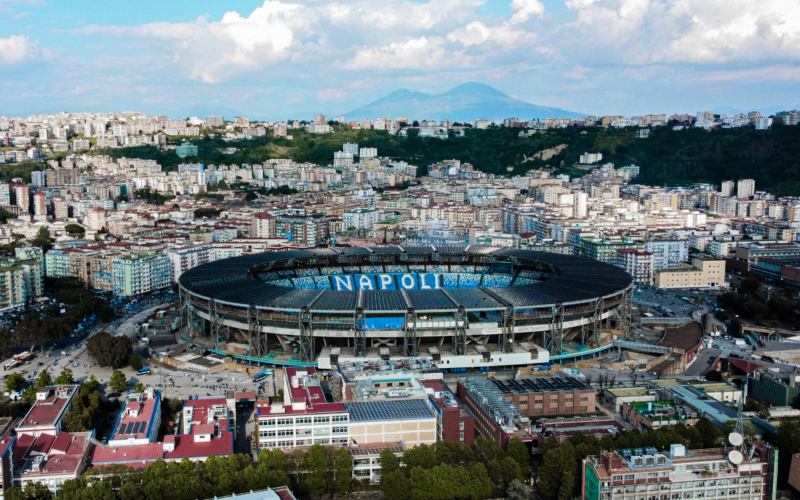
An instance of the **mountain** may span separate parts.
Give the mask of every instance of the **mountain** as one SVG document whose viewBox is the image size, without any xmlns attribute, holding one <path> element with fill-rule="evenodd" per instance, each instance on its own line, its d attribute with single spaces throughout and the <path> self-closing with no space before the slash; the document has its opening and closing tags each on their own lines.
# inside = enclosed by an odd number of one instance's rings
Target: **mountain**
<svg viewBox="0 0 800 500">
<path fill-rule="evenodd" d="M 406 117 L 410 120 L 438 120 L 447 119 L 455 121 L 472 121 L 483 118 L 493 121 L 514 117 L 522 119 L 543 118 L 578 118 L 584 114 L 553 108 L 535 105 L 513 98 L 488 85 L 473 82 L 460 85 L 445 93 L 434 95 L 402 89 L 393 92 L 371 103 L 344 114 L 347 120 L 359 121 L 366 118 L 374 120 L 379 117 L 387 117 L 391 118 Z"/>
</svg>

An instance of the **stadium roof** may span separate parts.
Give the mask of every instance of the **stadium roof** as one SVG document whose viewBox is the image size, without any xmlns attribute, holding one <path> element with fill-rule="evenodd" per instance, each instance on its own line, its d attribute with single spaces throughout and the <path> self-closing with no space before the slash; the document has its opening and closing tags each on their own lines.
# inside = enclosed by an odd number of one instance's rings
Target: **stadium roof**
<svg viewBox="0 0 800 500">
<path fill-rule="evenodd" d="M 212 299 L 220 303 L 246 307 L 251 304 L 261 308 L 295 311 L 307 307 L 313 312 L 351 312 L 360 305 L 367 312 L 399 312 L 413 306 L 417 312 L 442 312 L 455 310 L 461 305 L 467 310 L 499 310 L 511 305 L 515 307 L 545 307 L 561 303 L 566 304 L 588 302 L 618 294 L 632 285 L 632 278 L 621 268 L 591 259 L 523 249 L 505 249 L 476 245 L 466 246 L 416 247 L 383 246 L 366 249 L 324 249 L 294 250 L 246 255 L 200 265 L 183 273 L 179 279 L 181 286 L 199 299 Z M 528 284 L 494 287 L 418 290 L 347 291 L 295 288 L 277 285 L 261 280 L 258 275 L 272 271 L 288 271 L 294 276 L 293 268 L 322 267 L 370 266 L 376 264 L 370 259 L 378 254 L 395 260 L 395 265 L 405 265 L 407 256 L 418 265 L 420 258 L 429 259 L 428 265 L 488 265 L 490 256 L 497 263 L 510 262 L 515 269 L 532 269 L 537 273 L 543 272 L 549 279 Z M 346 264 L 337 262 L 338 251 L 348 255 L 350 259 L 357 259 Z M 447 262 L 433 260 L 436 254 L 447 257 Z M 342 269 L 342 275 L 351 273 Z"/>
</svg>

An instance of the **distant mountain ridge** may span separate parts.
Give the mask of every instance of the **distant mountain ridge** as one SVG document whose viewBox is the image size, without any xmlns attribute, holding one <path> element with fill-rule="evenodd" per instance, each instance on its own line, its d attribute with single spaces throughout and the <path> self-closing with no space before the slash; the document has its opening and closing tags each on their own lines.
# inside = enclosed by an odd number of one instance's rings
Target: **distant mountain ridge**
<svg viewBox="0 0 800 500">
<path fill-rule="evenodd" d="M 469 82 L 458 86 L 444 93 L 435 95 L 403 89 L 397 90 L 371 103 L 344 114 L 347 121 L 357 121 L 382 117 L 394 118 L 405 117 L 411 120 L 440 120 L 445 119 L 464 122 L 483 118 L 494 121 L 512 117 L 523 119 L 546 118 L 579 118 L 584 114 L 556 108 L 535 105 L 513 98 L 490 86 L 481 83 Z"/>
</svg>

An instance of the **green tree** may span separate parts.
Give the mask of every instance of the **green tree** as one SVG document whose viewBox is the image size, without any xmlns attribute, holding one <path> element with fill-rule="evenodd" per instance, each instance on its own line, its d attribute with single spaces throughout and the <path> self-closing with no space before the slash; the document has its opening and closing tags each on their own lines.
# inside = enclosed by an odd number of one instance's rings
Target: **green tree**
<svg viewBox="0 0 800 500">
<path fill-rule="evenodd" d="M 575 459 L 573 446 L 568 442 L 565 445 L 551 450 L 546 453 L 538 470 L 539 486 L 539 492 L 546 497 L 553 500 L 571 498 L 571 496 L 563 496 L 569 493 L 570 495 L 574 486 L 575 476 L 574 472 L 570 472 L 575 468 Z"/>
<path fill-rule="evenodd" d="M 138 371 L 142 369 L 143 367 L 143 363 L 141 357 L 137 354 L 133 354 L 130 358 L 129 363 L 130 367 L 135 370 Z"/>
<path fill-rule="evenodd" d="M 517 480 L 513 480 L 508 486 L 506 490 L 505 499 L 508 500 L 529 500 L 529 494 L 527 489 L 525 485 L 521 482 Z"/>
<path fill-rule="evenodd" d="M 41 226 L 36 235 L 30 242 L 32 245 L 41 247 L 45 253 L 52 247 L 52 240 L 50 236 L 50 232 L 46 226 Z"/>
<path fill-rule="evenodd" d="M 117 391 L 122 391 L 126 389 L 128 385 L 128 381 L 124 373 L 119 370 L 114 370 L 111 377 L 109 381 L 109 387 Z"/>
<path fill-rule="evenodd" d="M 129 359 L 132 352 L 132 348 L 130 340 L 127 336 L 113 336 L 106 332 L 101 332 L 89 338 L 86 343 L 86 347 L 89 354 L 97 361 L 100 366 L 109 366 L 116 369 L 122 367 Z"/>
<path fill-rule="evenodd" d="M 103 305 L 99 308 L 97 312 L 97 316 L 102 322 L 107 323 L 112 320 L 115 316 L 115 311 L 112 307 Z"/>
<path fill-rule="evenodd" d="M 0 358 L 5 359 L 11 356 L 13 349 L 13 340 L 12 333 L 6 328 L 0 328 Z"/>
<path fill-rule="evenodd" d="M 412 469 L 416 467 L 421 467 L 424 469 L 430 469 L 440 464 L 432 446 L 421 444 L 405 451 L 403 457 L 403 463 L 408 469 Z"/>
<path fill-rule="evenodd" d="M 72 236 L 81 235 L 85 234 L 85 228 L 79 224 L 73 223 L 65 225 L 64 230 Z"/>
<path fill-rule="evenodd" d="M 53 383 L 56 385 L 70 385 L 74 383 L 73 371 L 65 367 Z"/>
<path fill-rule="evenodd" d="M 21 399 L 22 402 L 28 405 L 33 405 L 36 401 L 36 388 L 33 386 L 28 386 L 23 392 Z"/>
<path fill-rule="evenodd" d="M 81 385 L 81 389 L 84 389 L 88 391 L 97 391 L 101 384 L 96 378 L 94 374 L 91 374 L 88 380 Z"/>
<path fill-rule="evenodd" d="M 470 482 L 469 484 L 470 500 L 483 500 L 491 497 L 494 490 L 494 484 L 489 477 L 486 468 L 481 464 L 476 464 L 470 471 Z"/>
<path fill-rule="evenodd" d="M 37 389 L 48 386 L 53 384 L 53 380 L 49 373 L 44 369 L 38 376 L 36 380 L 35 387 Z"/>
<path fill-rule="evenodd" d="M 305 457 L 306 471 L 306 482 L 310 493 L 319 496 L 326 492 L 328 483 L 327 476 L 329 468 L 329 464 L 327 458 L 327 450 L 321 445 L 315 444 L 310 447 Z"/>
<path fill-rule="evenodd" d="M 133 391 L 137 393 L 140 393 L 145 391 L 146 390 L 145 386 L 141 383 L 137 383 L 134 387 Z"/>
<path fill-rule="evenodd" d="M 702 440 L 701 445 L 702 448 L 712 448 L 718 445 L 719 441 L 723 436 L 722 432 L 716 424 L 712 423 L 707 417 L 703 417 L 698 420 L 695 426 Z"/>
<path fill-rule="evenodd" d="M 245 196 L 245 201 L 253 201 L 257 199 L 258 198 L 257 194 L 253 191 L 251 190 L 247 190 Z"/>
<path fill-rule="evenodd" d="M 352 482 L 353 466 L 353 459 L 348 450 L 343 448 L 336 452 L 335 460 L 333 465 L 334 473 L 334 492 L 342 495 L 348 493 Z"/>
<path fill-rule="evenodd" d="M 399 470 L 399 461 L 396 455 L 388 448 L 386 448 L 380 452 L 379 461 L 381 468 L 381 477 L 392 472 Z"/>
<path fill-rule="evenodd" d="M 527 446 L 519 438 L 515 437 L 509 441 L 506 447 L 506 452 L 507 456 L 515 461 L 519 465 L 521 477 L 518 478 L 523 482 L 530 476 L 530 455 Z"/>
<path fill-rule="evenodd" d="M 381 472 L 380 483 L 380 488 L 384 493 L 386 500 L 411 500 L 411 496 L 409 480 L 403 472 L 398 469 L 388 473 Z"/>
<path fill-rule="evenodd" d="M 759 290 L 760 284 L 758 280 L 751 277 L 749 277 L 742 280 L 741 284 L 739 289 L 740 293 L 747 295 L 751 295 Z"/>
<path fill-rule="evenodd" d="M 478 435 L 473 442 L 473 449 L 476 460 L 482 463 L 486 463 L 494 459 L 501 460 L 505 457 L 505 453 L 500 445 L 497 441 L 490 439 L 486 439 Z"/>
<path fill-rule="evenodd" d="M 5 382 L 5 388 L 7 392 L 15 392 L 19 390 L 26 382 L 25 378 L 21 374 L 14 372 L 8 376 Z"/>
<path fill-rule="evenodd" d="M 36 481 L 28 481 L 25 484 L 23 489 L 12 487 L 4 493 L 4 498 L 9 498 L 12 500 L 52 500 L 52 494 L 48 488 L 44 483 Z"/>
</svg>

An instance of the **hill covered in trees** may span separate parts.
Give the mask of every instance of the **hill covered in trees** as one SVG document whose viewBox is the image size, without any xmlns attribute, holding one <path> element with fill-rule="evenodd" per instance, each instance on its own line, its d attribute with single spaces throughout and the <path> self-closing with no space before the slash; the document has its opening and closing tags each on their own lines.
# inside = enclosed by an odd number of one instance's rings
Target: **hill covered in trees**
<svg viewBox="0 0 800 500">
<path fill-rule="evenodd" d="M 315 135 L 295 130 L 293 139 L 263 137 L 234 142 L 208 137 L 193 140 L 199 148 L 198 156 L 181 159 L 172 151 L 147 146 L 97 151 L 119 157 L 151 158 L 158 161 L 169 171 L 184 162 L 201 162 L 207 164 L 237 164 L 262 162 L 272 158 L 289 158 L 326 165 L 332 163 L 333 153 L 340 150 L 345 142 L 356 142 L 362 147 L 377 147 L 380 154 L 417 165 L 422 176 L 429 165 L 447 159 L 455 159 L 470 163 L 481 171 L 507 176 L 509 167 L 513 167 L 512 175 L 518 175 L 532 169 L 554 167 L 559 172 L 575 176 L 584 173 L 572 167 L 583 152 L 603 152 L 605 162 L 611 162 L 619 167 L 636 163 L 642 169 L 637 182 L 650 184 L 685 185 L 694 182 L 720 182 L 728 179 L 755 178 L 758 190 L 769 190 L 778 195 L 800 194 L 800 126 L 777 126 L 763 132 L 751 128 L 706 130 L 691 128 L 680 130 L 664 127 L 653 129 L 648 139 L 636 139 L 636 128 L 608 129 L 597 127 L 573 127 L 551 130 L 528 137 L 519 137 L 520 129 L 500 127 L 485 130 L 467 129 L 464 137 L 452 137 L 446 140 L 418 136 L 415 129 L 406 137 L 390 135 L 384 131 L 366 130 L 350 130 L 337 125 L 333 134 Z M 545 161 L 533 158 L 536 153 L 562 144 L 566 146 L 559 154 Z M 222 150 L 235 146 L 236 152 L 225 154 Z M 179 141 L 187 138 L 170 138 Z"/>
</svg>

